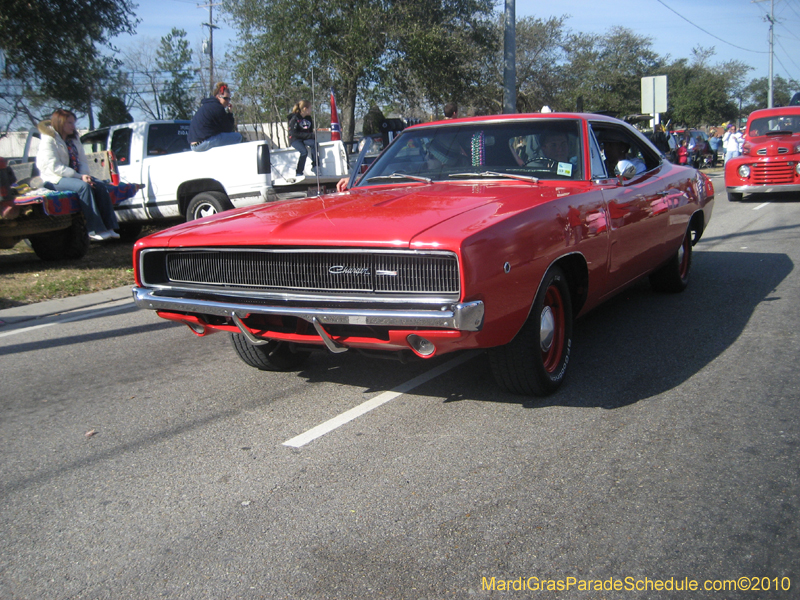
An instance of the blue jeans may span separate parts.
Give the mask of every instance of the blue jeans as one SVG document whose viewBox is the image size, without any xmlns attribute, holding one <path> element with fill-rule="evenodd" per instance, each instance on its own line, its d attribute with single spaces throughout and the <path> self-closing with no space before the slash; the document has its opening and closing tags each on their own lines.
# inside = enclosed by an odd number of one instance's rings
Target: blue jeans
<svg viewBox="0 0 800 600">
<path fill-rule="evenodd" d="M 307 157 L 308 157 L 310 151 L 311 156 L 312 168 L 316 167 L 317 163 L 317 158 L 315 144 L 315 139 L 300 140 L 293 140 L 290 145 L 300 153 L 296 169 L 296 173 L 298 176 L 303 174 Z"/>
<path fill-rule="evenodd" d="M 237 132 L 224 132 L 211 137 L 196 145 L 191 146 L 192 151 L 199 152 L 206 151 L 214 147 L 217 147 L 234 144 L 242 142 L 242 135 Z"/>
<path fill-rule="evenodd" d="M 56 183 L 51 185 L 56 191 L 69 191 L 76 192 L 79 198 L 81 209 L 85 219 L 88 230 L 99 234 L 107 230 L 113 230 L 118 228 L 118 222 L 111 199 L 105 186 L 101 181 L 93 178 L 94 187 L 80 179 L 68 177 L 63 177 Z"/>
<path fill-rule="evenodd" d="M 724 163 L 726 163 L 731 159 L 740 156 L 740 152 L 737 150 L 730 150 L 725 153 Z"/>
</svg>

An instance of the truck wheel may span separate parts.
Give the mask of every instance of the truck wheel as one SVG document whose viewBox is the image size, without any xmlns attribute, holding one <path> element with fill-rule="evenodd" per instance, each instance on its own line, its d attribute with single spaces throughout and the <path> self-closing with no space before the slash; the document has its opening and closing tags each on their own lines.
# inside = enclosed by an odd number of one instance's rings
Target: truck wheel
<svg viewBox="0 0 800 600">
<path fill-rule="evenodd" d="M 233 205 L 223 192 L 202 192 L 193 197 L 188 206 L 185 220 L 189 221 L 209 216 L 232 209 Z"/>
<path fill-rule="evenodd" d="M 69 228 L 35 235 L 29 237 L 30 244 L 37 256 L 41 259 L 47 261 L 70 259 L 81 259 L 86 253 L 90 244 L 83 214 L 75 214 Z"/>
<path fill-rule="evenodd" d="M 250 366 L 267 371 L 289 371 L 298 369 L 309 358 L 310 352 L 293 352 L 287 342 L 271 341 L 263 345 L 251 345 L 242 334 L 230 333 L 231 341 L 234 349 L 241 360 Z"/>
<path fill-rule="evenodd" d="M 729 202 L 741 202 L 743 198 L 743 194 L 741 193 L 728 192 L 727 194 Z"/>
<path fill-rule="evenodd" d="M 122 242 L 132 242 L 136 241 L 141 233 L 143 226 L 141 223 L 120 223 L 118 229 L 119 234 Z"/>
<path fill-rule="evenodd" d="M 515 394 L 542 396 L 555 392 L 563 381 L 570 358 L 573 324 L 571 296 L 565 275 L 559 267 L 552 267 L 545 276 L 528 319 L 514 339 L 505 346 L 492 349 L 489 354 L 492 372 L 499 386 Z"/>
<path fill-rule="evenodd" d="M 688 228 L 682 242 L 681 246 L 665 265 L 654 272 L 650 274 L 650 283 L 654 290 L 660 292 L 675 293 L 682 292 L 688 286 L 689 276 L 692 260 L 692 232 Z"/>
</svg>

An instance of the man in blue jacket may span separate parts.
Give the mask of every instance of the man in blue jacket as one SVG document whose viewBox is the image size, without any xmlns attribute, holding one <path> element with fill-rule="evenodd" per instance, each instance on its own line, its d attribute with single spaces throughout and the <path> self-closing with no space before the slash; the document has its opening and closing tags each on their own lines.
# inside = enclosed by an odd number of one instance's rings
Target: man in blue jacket
<svg viewBox="0 0 800 600">
<path fill-rule="evenodd" d="M 242 142 L 242 135 L 236 131 L 235 123 L 231 108 L 231 95 L 229 87 L 224 83 L 218 83 L 215 88 L 214 96 L 202 100 L 199 108 L 193 117 L 188 132 L 188 140 L 193 151 L 202 152 L 214 147 L 222 146 Z"/>
</svg>

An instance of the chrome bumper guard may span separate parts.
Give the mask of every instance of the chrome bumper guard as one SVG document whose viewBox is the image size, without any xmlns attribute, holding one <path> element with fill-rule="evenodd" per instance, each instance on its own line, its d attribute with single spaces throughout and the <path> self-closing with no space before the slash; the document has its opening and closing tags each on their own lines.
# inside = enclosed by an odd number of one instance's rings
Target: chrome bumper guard
<svg viewBox="0 0 800 600">
<path fill-rule="evenodd" d="M 768 193 L 791 192 L 795 192 L 800 191 L 800 185 L 794 184 L 771 184 L 767 185 L 753 185 L 731 186 L 726 187 L 726 192 L 741 193 Z"/>
<path fill-rule="evenodd" d="M 484 305 L 482 301 L 475 301 L 450 305 L 442 310 L 364 309 L 345 309 L 255 305 L 180 298 L 161 295 L 156 291 L 144 288 L 135 287 L 132 289 L 134 302 L 139 308 L 211 315 L 240 319 L 249 314 L 259 314 L 297 317 L 312 323 L 318 323 L 328 325 L 361 325 L 399 327 L 443 328 L 464 331 L 480 331 L 483 325 Z"/>
</svg>

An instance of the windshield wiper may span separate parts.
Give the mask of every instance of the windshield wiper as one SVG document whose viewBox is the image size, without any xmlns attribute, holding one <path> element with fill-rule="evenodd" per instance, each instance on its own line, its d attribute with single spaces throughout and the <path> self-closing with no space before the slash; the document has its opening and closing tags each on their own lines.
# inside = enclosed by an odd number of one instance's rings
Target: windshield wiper
<svg viewBox="0 0 800 600">
<path fill-rule="evenodd" d="M 503 173 L 491 171 L 487 171 L 479 173 L 473 172 L 456 173 L 448 175 L 451 177 L 477 177 L 481 178 L 498 177 L 506 178 L 535 183 L 539 183 L 539 178 L 531 176 L 508 173 Z"/>
<path fill-rule="evenodd" d="M 771 136 L 784 135 L 792 135 L 793 133 L 792 131 L 788 130 L 773 130 L 766 132 L 764 135 L 768 136 L 773 135 Z"/>
<path fill-rule="evenodd" d="M 415 181 L 426 183 L 433 183 L 433 180 L 429 178 L 420 176 L 396 172 L 389 175 L 379 175 L 371 177 L 365 181 L 369 182 L 378 179 L 409 179 Z"/>
</svg>

